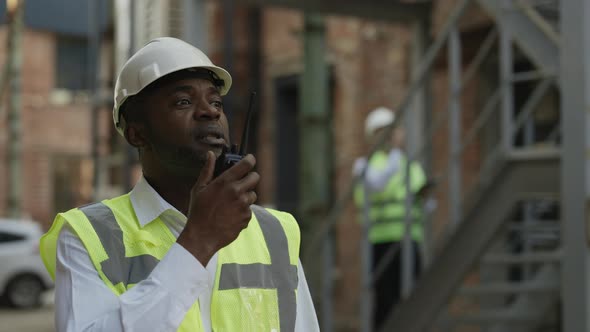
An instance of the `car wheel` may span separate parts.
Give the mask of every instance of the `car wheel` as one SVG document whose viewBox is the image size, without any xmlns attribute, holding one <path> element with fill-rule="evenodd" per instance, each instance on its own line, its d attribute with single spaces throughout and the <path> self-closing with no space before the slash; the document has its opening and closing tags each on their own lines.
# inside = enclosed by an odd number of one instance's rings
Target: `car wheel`
<svg viewBox="0 0 590 332">
<path fill-rule="evenodd" d="M 36 277 L 32 275 L 23 275 L 17 277 L 11 281 L 8 285 L 5 293 L 8 304 L 14 307 L 24 309 L 37 307 L 41 305 L 41 297 L 43 290 L 43 286 L 40 280 Z"/>
</svg>

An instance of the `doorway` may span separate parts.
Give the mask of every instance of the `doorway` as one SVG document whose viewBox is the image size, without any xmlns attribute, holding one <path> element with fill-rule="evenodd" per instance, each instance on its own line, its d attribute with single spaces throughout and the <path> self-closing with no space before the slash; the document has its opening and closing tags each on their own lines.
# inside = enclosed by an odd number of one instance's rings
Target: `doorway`
<svg viewBox="0 0 590 332">
<path fill-rule="evenodd" d="M 300 162 L 298 117 L 299 111 L 299 75 L 291 75 L 277 78 L 274 83 L 275 88 L 276 132 L 276 145 L 275 162 L 276 168 L 275 195 L 276 209 L 291 213 L 297 218 L 297 211 L 299 204 L 299 166 Z"/>
</svg>

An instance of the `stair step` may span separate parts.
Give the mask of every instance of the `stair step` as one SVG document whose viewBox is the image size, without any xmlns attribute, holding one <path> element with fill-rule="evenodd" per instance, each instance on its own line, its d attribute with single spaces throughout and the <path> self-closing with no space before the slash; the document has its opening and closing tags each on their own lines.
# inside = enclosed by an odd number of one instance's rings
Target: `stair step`
<svg viewBox="0 0 590 332">
<path fill-rule="evenodd" d="M 420 277 L 410 295 L 393 309 L 381 330 L 385 331 L 419 332 L 430 330 L 440 313 L 449 303 L 449 299 L 477 264 L 481 263 L 486 251 L 491 248 L 496 237 L 507 224 L 506 216 L 531 192 L 538 197 L 557 196 L 559 189 L 560 154 L 546 149 L 534 153 L 510 154 L 498 168 L 501 175 L 482 187 L 482 191 L 473 195 L 473 201 L 465 213 L 461 226 L 456 228 L 437 257 L 430 265 L 427 272 Z M 488 260 L 503 262 L 534 261 L 544 262 L 535 275 L 548 266 L 552 280 L 559 266 L 560 255 L 555 255 L 556 249 L 544 251 L 536 251 L 525 256 L 504 255 L 505 257 L 490 256 Z M 540 308 L 526 303 L 527 297 L 514 296 L 514 304 L 506 303 L 504 305 L 517 307 L 519 313 L 524 313 L 528 316 L 505 314 L 505 308 L 501 313 L 497 310 L 488 315 L 484 312 L 471 320 L 490 318 L 496 321 L 508 320 L 525 321 L 529 318 L 538 319 Z M 557 293 L 547 293 L 552 296 L 539 296 L 538 303 L 544 303 L 545 298 L 553 303 Z"/>
<path fill-rule="evenodd" d="M 543 220 L 545 221 L 528 224 L 521 222 L 516 222 L 509 225 L 508 228 L 510 231 L 531 232 L 543 231 L 544 232 L 561 232 L 561 226 L 557 220 L 553 221 Z"/>
<path fill-rule="evenodd" d="M 527 282 L 525 283 L 491 283 L 482 285 L 466 286 L 459 289 L 458 295 L 463 296 L 475 296 L 506 293 L 506 294 L 517 293 L 538 293 L 555 292 L 560 290 L 560 285 L 552 283 L 533 283 Z"/>
<path fill-rule="evenodd" d="M 534 71 L 522 72 L 514 73 L 512 77 L 511 78 L 511 82 L 515 83 L 522 82 L 534 81 L 549 78 L 557 77 L 557 76 L 554 72 L 550 72 L 538 71 Z"/>
<path fill-rule="evenodd" d="M 559 262 L 563 256 L 561 250 L 556 251 L 543 253 L 530 253 L 514 255 L 508 254 L 490 254 L 483 257 L 482 263 L 487 264 L 515 264 L 534 263 L 538 263 Z"/>
<path fill-rule="evenodd" d="M 485 325 L 503 323 L 519 324 L 538 323 L 539 316 L 533 313 L 521 312 L 517 312 L 497 309 L 495 310 L 492 309 L 488 310 L 484 310 L 474 313 L 466 314 L 449 318 L 449 323 L 454 324 L 466 324 Z"/>
<path fill-rule="evenodd" d="M 558 193 L 541 193 L 531 192 L 521 193 L 520 198 L 522 201 L 529 200 L 542 200 L 559 202 L 560 200 L 560 194 Z"/>
</svg>

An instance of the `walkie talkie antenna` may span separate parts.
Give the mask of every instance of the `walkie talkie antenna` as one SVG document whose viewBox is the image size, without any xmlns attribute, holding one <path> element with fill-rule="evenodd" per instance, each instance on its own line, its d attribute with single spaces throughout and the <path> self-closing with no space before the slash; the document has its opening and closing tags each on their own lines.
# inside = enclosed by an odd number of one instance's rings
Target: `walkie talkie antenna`
<svg viewBox="0 0 590 332">
<path fill-rule="evenodd" d="M 252 115 L 254 99 L 256 95 L 256 92 L 251 92 L 250 96 L 249 105 L 246 117 L 244 128 L 242 135 L 241 144 L 239 154 L 243 156 L 244 155 L 245 155 L 248 142 L 249 133 L 250 121 Z"/>
</svg>

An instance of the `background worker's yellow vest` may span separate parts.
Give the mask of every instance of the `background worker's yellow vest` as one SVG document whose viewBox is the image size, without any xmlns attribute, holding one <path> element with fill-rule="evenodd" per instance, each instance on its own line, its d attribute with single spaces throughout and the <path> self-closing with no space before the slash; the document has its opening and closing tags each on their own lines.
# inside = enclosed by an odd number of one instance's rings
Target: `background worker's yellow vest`
<svg viewBox="0 0 590 332">
<path fill-rule="evenodd" d="M 243 230 L 235 241 L 219 251 L 216 276 L 211 301 L 211 321 L 213 332 L 227 331 L 273 331 L 290 332 L 294 330 L 296 313 L 297 268 L 300 239 L 299 227 L 293 217 L 287 213 L 252 206 L 253 216 L 247 228 Z M 41 240 L 41 256 L 51 276 L 55 277 L 56 246 L 59 233 L 64 224 L 68 223 L 80 238 L 102 280 L 116 295 L 120 295 L 148 276 L 155 266 L 166 254 L 176 239 L 159 218 L 142 227 L 139 225 L 128 194 L 116 198 L 69 211 L 58 215 L 49 231 Z M 195 302 L 186 315 L 178 331 L 203 331 L 198 302 Z"/>
<path fill-rule="evenodd" d="M 368 237 L 370 242 L 374 244 L 397 241 L 402 241 L 404 234 L 404 222 L 406 214 L 405 210 L 406 188 L 405 179 L 407 163 L 405 156 L 400 157 L 400 163 L 398 171 L 390 178 L 382 191 L 378 192 L 374 192 L 369 195 L 369 217 L 371 224 Z M 414 207 L 411 212 L 412 222 L 411 233 L 413 240 L 420 242 L 423 238 L 423 228 L 421 223 L 422 213 L 414 198 Z M 426 182 L 424 173 L 420 165 L 414 162 L 410 166 L 410 187 L 412 192 L 416 193 Z M 363 182 L 361 180 L 355 188 L 354 197 L 360 220 L 364 221 L 364 194 L 365 190 Z M 388 166 L 388 154 L 382 151 L 378 151 L 373 154 L 368 164 L 372 169 L 383 170 Z"/>
</svg>

